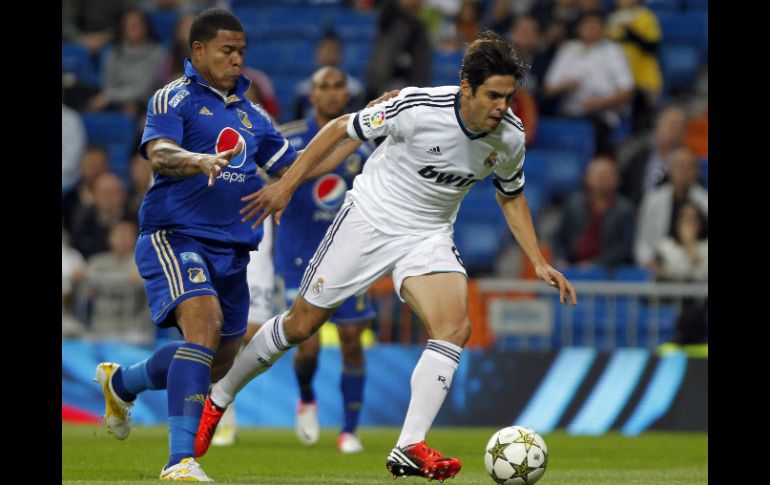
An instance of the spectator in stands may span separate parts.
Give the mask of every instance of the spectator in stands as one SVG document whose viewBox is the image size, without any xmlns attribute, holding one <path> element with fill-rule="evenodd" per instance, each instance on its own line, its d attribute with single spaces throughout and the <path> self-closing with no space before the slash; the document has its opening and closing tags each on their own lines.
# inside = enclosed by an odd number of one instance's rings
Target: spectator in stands
<svg viewBox="0 0 770 485">
<path fill-rule="evenodd" d="M 594 124 L 596 135 L 596 154 L 610 154 L 615 151 L 610 139 L 612 131 L 619 126 L 622 113 L 633 96 L 633 80 L 625 56 L 619 46 L 604 37 L 604 22 L 601 12 L 594 11 L 583 15 L 578 24 L 578 40 L 565 42 L 560 48 L 546 75 L 544 93 L 546 98 L 560 97 L 559 114 L 563 116 L 588 119 Z"/>
<path fill-rule="evenodd" d="M 108 235 L 108 250 L 94 255 L 88 259 L 86 277 L 90 305 L 89 335 L 101 338 L 114 338 L 140 344 L 148 344 L 153 341 L 155 333 L 148 311 L 141 278 L 134 260 L 134 248 L 138 233 L 136 224 L 131 220 L 120 220 L 110 227 Z"/>
<path fill-rule="evenodd" d="M 558 266 L 575 265 L 585 268 L 597 265 L 612 268 L 622 264 L 631 263 L 634 226 L 634 206 L 624 197 L 617 192 L 619 176 L 616 164 L 612 159 L 605 157 L 597 157 L 589 163 L 586 173 L 584 190 L 576 193 L 569 199 L 553 242 L 553 252 Z"/>
<path fill-rule="evenodd" d="M 431 77 L 432 50 L 428 30 L 419 18 L 423 0 L 385 0 L 380 15 L 378 29 L 366 73 L 367 81 L 367 99 L 373 99 L 385 92 L 407 86 L 421 86 L 430 85 Z"/>
<path fill-rule="evenodd" d="M 107 171 L 109 166 L 109 155 L 104 147 L 97 145 L 89 145 L 83 153 L 80 159 L 79 169 L 80 177 L 74 186 L 63 196 L 62 203 L 62 211 L 64 228 L 71 233 L 74 215 L 82 209 L 93 204 L 93 194 L 94 182 L 98 176 Z"/>
<path fill-rule="evenodd" d="M 179 16 L 175 24 L 172 45 L 167 69 L 170 74 L 165 81 L 167 83 L 177 79 L 184 75 L 183 68 L 185 59 L 190 57 L 189 35 L 192 24 L 195 17 L 195 13 L 187 13 Z"/>
<path fill-rule="evenodd" d="M 112 40 L 118 25 L 121 14 L 132 4 L 134 0 L 62 0 L 62 41 L 75 42 L 87 49 L 95 56 L 103 50 Z"/>
<path fill-rule="evenodd" d="M 538 21 L 534 16 L 523 15 L 515 18 L 511 23 L 508 29 L 508 37 L 516 51 L 525 63 L 527 63 L 530 67 L 522 83 L 523 87 L 538 97 L 542 88 L 543 81 L 549 65 L 555 51 L 548 53 L 544 48 L 544 38 Z"/>
<path fill-rule="evenodd" d="M 141 155 L 137 153 L 132 157 L 129 169 L 129 175 L 131 184 L 128 195 L 127 212 L 132 218 L 137 218 L 140 205 L 145 194 L 153 182 L 153 176 L 151 164 L 146 161 Z"/>
<path fill-rule="evenodd" d="M 703 236 L 707 223 L 706 215 L 700 211 L 697 205 L 691 202 L 685 202 L 680 209 L 674 225 L 674 234 L 665 236 L 658 244 L 656 254 L 656 279 L 664 281 L 708 283 L 708 238 Z M 677 320 L 673 343 L 680 344 L 702 343 L 708 340 L 708 327 L 707 320 L 708 306 L 707 301 L 690 298 L 683 298 L 682 307 Z"/>
<path fill-rule="evenodd" d="M 276 120 L 280 117 L 281 108 L 271 80 L 263 71 L 248 67 L 242 67 L 242 73 L 250 79 L 252 83 L 249 89 L 246 93 L 247 98 L 253 102 L 262 106 L 266 112 Z"/>
<path fill-rule="evenodd" d="M 625 149 L 620 151 L 618 157 L 621 168 L 621 192 L 638 206 L 644 194 L 655 187 L 666 181 L 673 152 L 684 145 L 686 128 L 686 116 L 683 110 L 675 106 L 671 105 L 661 110 L 657 118 L 653 134 L 640 136 Z"/>
<path fill-rule="evenodd" d="M 611 13 L 607 21 L 607 34 L 610 39 L 620 43 L 623 49 L 633 76 L 635 87 L 632 109 L 631 132 L 636 133 L 648 130 L 652 123 L 652 118 L 658 104 L 662 88 L 662 76 L 657 54 L 662 35 L 655 13 L 643 4 L 641 0 L 615 0 L 616 9 Z"/>
<path fill-rule="evenodd" d="M 134 117 L 143 112 L 144 104 L 164 78 L 162 74 L 167 54 L 165 48 L 157 42 L 153 35 L 147 14 L 138 9 L 130 9 L 125 12 L 121 18 L 119 35 L 103 66 L 104 89 L 89 101 L 88 108 L 93 111 L 101 111 L 107 109 L 121 110 L 128 115 Z"/>
<path fill-rule="evenodd" d="M 80 336 L 83 332 L 83 325 L 75 316 L 74 307 L 74 303 L 77 285 L 83 280 L 85 273 L 85 261 L 82 255 L 69 244 L 69 235 L 62 226 L 62 336 L 67 337 Z"/>
<path fill-rule="evenodd" d="M 92 206 L 82 208 L 74 217 L 72 235 L 72 245 L 87 259 L 94 254 L 108 250 L 108 234 L 113 225 L 126 216 L 127 193 L 120 178 L 111 172 L 107 172 L 98 176 L 94 182 L 93 196 L 95 201 Z"/>
<path fill-rule="evenodd" d="M 84 151 L 86 143 L 86 133 L 84 124 L 80 115 L 77 111 L 67 106 L 62 101 L 62 195 L 68 192 L 78 182 L 78 167 Z"/>
<path fill-rule="evenodd" d="M 341 39 L 334 31 L 328 31 L 317 43 L 314 55 L 316 65 L 314 71 L 321 67 L 329 66 L 341 69 L 344 58 L 344 47 Z M 309 98 L 312 86 L 312 75 L 296 85 L 292 102 L 293 119 L 302 119 L 312 115 L 312 106 Z M 350 96 L 347 107 L 347 111 L 356 111 L 364 106 L 365 89 L 361 81 L 348 74 L 347 79 L 347 89 Z"/>
<path fill-rule="evenodd" d="M 693 152 L 685 147 L 675 149 L 671 156 L 670 181 L 650 191 L 643 197 L 638 216 L 636 238 L 634 244 L 634 257 L 637 265 L 655 269 L 655 251 L 662 240 L 667 236 L 676 237 L 676 222 L 682 207 L 689 203 L 695 204 L 704 214 L 708 215 L 708 191 L 698 184 L 699 172 L 699 166 L 697 158 Z M 707 237 L 707 228 L 701 227 L 701 237 Z"/>
</svg>

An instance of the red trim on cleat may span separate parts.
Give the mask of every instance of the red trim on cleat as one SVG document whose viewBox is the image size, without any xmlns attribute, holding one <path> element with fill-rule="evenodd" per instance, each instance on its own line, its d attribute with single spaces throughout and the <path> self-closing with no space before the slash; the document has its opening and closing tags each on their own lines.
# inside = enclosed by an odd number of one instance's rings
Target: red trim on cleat
<svg viewBox="0 0 770 485">
<path fill-rule="evenodd" d="M 458 459 L 450 457 L 444 457 L 437 451 L 431 448 L 422 441 L 402 448 L 395 447 L 391 452 L 386 463 L 387 468 L 395 476 L 421 476 L 430 480 L 438 480 L 442 482 L 447 478 L 453 478 L 463 467 Z"/>
<path fill-rule="evenodd" d="M 210 396 L 207 396 L 194 442 L 194 449 L 195 457 L 199 457 L 205 455 L 210 445 L 217 426 L 224 414 L 224 410 L 220 410 L 215 407 L 212 402 Z"/>
</svg>

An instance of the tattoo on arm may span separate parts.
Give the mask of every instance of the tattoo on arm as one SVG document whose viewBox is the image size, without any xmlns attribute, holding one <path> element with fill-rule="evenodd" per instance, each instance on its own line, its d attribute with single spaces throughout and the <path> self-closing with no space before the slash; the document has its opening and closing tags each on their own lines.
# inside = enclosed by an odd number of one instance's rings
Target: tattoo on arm
<svg viewBox="0 0 770 485">
<path fill-rule="evenodd" d="M 186 151 L 177 146 L 166 143 L 157 145 L 152 153 L 152 167 L 154 171 L 162 175 L 170 177 L 189 177 L 201 173 L 201 169 L 200 165 L 192 153 Z"/>
</svg>

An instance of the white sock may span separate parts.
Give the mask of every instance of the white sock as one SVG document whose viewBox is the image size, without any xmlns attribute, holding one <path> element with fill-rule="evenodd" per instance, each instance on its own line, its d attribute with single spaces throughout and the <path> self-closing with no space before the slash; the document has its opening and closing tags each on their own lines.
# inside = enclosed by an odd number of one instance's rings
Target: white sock
<svg viewBox="0 0 770 485">
<path fill-rule="evenodd" d="M 217 406 L 224 407 L 229 406 L 239 391 L 250 381 L 267 370 L 288 350 L 292 347 L 287 340 L 283 328 L 284 318 L 287 312 L 283 313 L 269 320 L 259 329 L 252 339 L 241 351 L 236 358 L 232 367 L 225 376 L 212 386 L 211 393 L 211 399 Z"/>
<path fill-rule="evenodd" d="M 406 417 L 397 444 L 400 447 L 423 441 L 442 405 L 449 389 L 454 374 L 458 366 L 462 348 L 446 341 L 429 339 L 425 349 L 413 372 L 411 379 L 411 398 Z"/>
</svg>

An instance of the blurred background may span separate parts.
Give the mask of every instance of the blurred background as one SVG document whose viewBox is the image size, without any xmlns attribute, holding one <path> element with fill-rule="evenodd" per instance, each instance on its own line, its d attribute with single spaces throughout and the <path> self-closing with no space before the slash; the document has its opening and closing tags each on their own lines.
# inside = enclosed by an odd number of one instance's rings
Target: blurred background
<svg viewBox="0 0 770 485">
<path fill-rule="evenodd" d="M 495 201 L 491 179 L 476 184 L 462 204 L 455 228 L 455 242 L 471 278 L 469 304 L 473 333 L 437 424 L 499 425 L 524 424 L 544 433 L 561 427 L 574 434 L 600 434 L 613 429 L 632 435 L 653 428 L 708 431 L 708 0 L 230 0 L 62 0 L 62 416 L 65 422 L 97 422 L 103 405 L 100 389 L 92 381 L 95 365 L 104 359 L 127 364 L 148 356 L 156 346 L 181 336 L 174 330 L 156 330 L 150 321 L 142 283 L 133 260 L 139 204 L 152 179 L 150 164 L 137 155 L 148 100 L 155 90 L 181 76 L 191 18 L 204 7 L 229 7 L 241 21 L 249 39 L 244 73 L 251 78 L 264 108 L 280 124 L 308 116 L 309 75 L 321 65 L 339 65 L 349 76 L 350 112 L 386 90 L 406 86 L 457 85 L 464 46 L 487 28 L 506 36 L 531 68 L 511 106 L 526 128 L 525 190 L 545 256 L 574 283 L 580 299 L 577 307 L 562 307 L 553 291 L 536 281 L 534 271 L 511 235 Z M 408 401 L 408 381 L 427 337 L 417 317 L 394 295 L 392 282 L 385 278 L 369 291 L 379 314 L 366 336 L 368 375 L 362 425 L 400 425 Z M 272 371 L 247 386 L 239 397 L 239 422 L 246 426 L 292 426 L 297 393 L 290 358 L 281 359 Z M 331 323 L 322 330 L 323 349 L 317 382 L 321 426 L 335 426 L 343 418 L 337 382 L 341 358 Z M 163 390 L 144 393 L 132 413 L 137 424 L 163 424 L 166 411 Z"/>
</svg>

